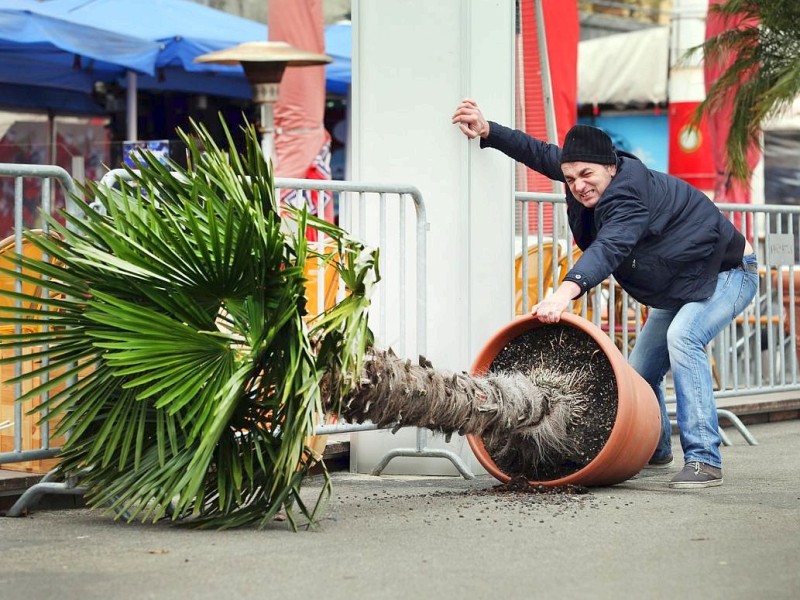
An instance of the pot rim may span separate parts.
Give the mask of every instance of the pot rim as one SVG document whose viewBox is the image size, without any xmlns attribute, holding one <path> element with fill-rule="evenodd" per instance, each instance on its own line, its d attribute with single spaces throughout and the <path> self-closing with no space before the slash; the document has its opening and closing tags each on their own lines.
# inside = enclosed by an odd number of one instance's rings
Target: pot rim
<svg viewBox="0 0 800 600">
<path fill-rule="evenodd" d="M 565 324 L 580 329 L 593 338 L 610 362 L 616 381 L 618 398 L 635 393 L 635 385 L 631 377 L 632 368 L 608 335 L 592 322 L 578 315 L 570 313 L 563 313 L 558 324 Z M 631 425 L 630 411 L 633 410 L 632 403 L 618 402 L 616 417 L 607 441 L 595 457 L 581 469 L 557 479 L 537 481 L 529 481 L 529 483 L 551 487 L 573 484 L 586 479 L 591 480 L 600 467 L 605 462 L 606 456 L 619 452 L 617 440 L 631 435 L 631 426 L 626 428 L 625 424 Z M 480 351 L 472 366 L 471 373 L 475 375 L 485 375 L 492 362 L 503 348 L 513 339 L 527 331 L 551 325 L 542 322 L 532 315 L 525 315 L 515 319 L 499 330 Z M 482 438 L 475 434 L 467 434 L 468 442 L 480 464 L 494 477 L 504 483 L 510 481 L 511 477 L 497 466 L 484 446 Z M 657 437 L 651 451 L 655 451 L 658 439 Z"/>
</svg>

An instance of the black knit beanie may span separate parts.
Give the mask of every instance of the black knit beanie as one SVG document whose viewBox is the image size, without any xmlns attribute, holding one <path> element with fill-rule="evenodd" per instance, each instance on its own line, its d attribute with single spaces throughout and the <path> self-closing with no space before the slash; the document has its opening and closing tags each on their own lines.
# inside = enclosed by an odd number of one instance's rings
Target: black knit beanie
<svg viewBox="0 0 800 600">
<path fill-rule="evenodd" d="M 592 126 L 584 125 L 576 125 L 567 132 L 561 154 L 560 162 L 586 162 L 607 165 L 616 164 L 616 156 L 610 137 L 600 129 Z"/>
</svg>

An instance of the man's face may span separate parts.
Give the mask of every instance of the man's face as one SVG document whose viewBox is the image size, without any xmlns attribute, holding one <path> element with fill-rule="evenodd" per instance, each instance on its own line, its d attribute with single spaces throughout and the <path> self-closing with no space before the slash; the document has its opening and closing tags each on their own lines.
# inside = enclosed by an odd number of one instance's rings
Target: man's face
<svg viewBox="0 0 800 600">
<path fill-rule="evenodd" d="M 568 162 L 561 165 L 565 180 L 570 190 L 577 201 L 587 208 L 594 208 L 616 173 L 616 165 L 601 165 L 596 163 L 580 162 Z"/>
</svg>

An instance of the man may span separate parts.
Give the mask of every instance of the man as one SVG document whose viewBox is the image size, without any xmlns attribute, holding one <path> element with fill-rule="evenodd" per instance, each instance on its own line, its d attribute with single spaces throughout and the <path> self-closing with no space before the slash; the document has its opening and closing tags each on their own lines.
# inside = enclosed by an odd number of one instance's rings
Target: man
<svg viewBox="0 0 800 600">
<path fill-rule="evenodd" d="M 757 263 L 753 248 L 705 195 L 680 179 L 649 169 L 632 154 L 616 151 L 604 131 L 587 125 L 577 125 L 567 133 L 563 148 L 533 138 L 524 133 L 486 120 L 475 101 L 467 98 L 458 105 L 452 120 L 469 139 L 480 138 L 480 148 L 494 148 L 553 180 L 565 182 L 569 225 L 582 254 L 556 290 L 531 309 L 542 322 L 557 323 L 570 301 L 599 284 L 611 274 L 626 292 L 651 309 L 628 361 L 653 388 L 661 408 L 662 428 L 659 444 L 648 466 L 657 469 L 672 465 L 671 428 L 665 404 L 664 378 L 671 368 L 677 402 L 677 417 L 685 466 L 668 484 L 675 489 L 694 489 L 722 485 L 719 431 L 710 366 L 704 347 L 752 301 L 757 289 Z"/>
</svg>

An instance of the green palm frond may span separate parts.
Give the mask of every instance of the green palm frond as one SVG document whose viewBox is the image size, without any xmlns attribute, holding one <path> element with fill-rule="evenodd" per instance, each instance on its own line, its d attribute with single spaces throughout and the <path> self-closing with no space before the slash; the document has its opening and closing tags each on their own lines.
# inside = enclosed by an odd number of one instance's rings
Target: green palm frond
<svg viewBox="0 0 800 600">
<path fill-rule="evenodd" d="M 733 107 L 726 149 L 731 173 L 744 182 L 751 176 L 747 158 L 748 147 L 761 145 L 760 130 L 764 121 L 782 112 L 800 95 L 800 4 L 795 0 L 775 0 L 768 2 L 757 0 L 729 0 L 709 7 L 710 14 L 717 13 L 730 27 L 689 52 L 696 53 L 702 50 L 705 60 L 722 64 L 734 57 L 719 79 L 712 84 L 706 97 L 695 112 L 695 125 L 701 117 L 718 109 L 733 97 Z"/>
<path fill-rule="evenodd" d="M 24 349 L 44 360 L 41 367 L 22 376 L 40 384 L 23 398 L 35 398 L 48 390 L 47 409 L 59 435 L 69 432 L 59 469 L 65 474 L 79 474 L 93 505 L 106 507 L 129 519 L 155 520 L 165 517 L 202 526 L 225 527 L 269 523 L 278 511 L 284 510 L 295 525 L 295 509 L 311 522 L 329 486 L 311 507 L 300 499 L 301 484 L 313 463 L 306 443 L 322 411 L 320 383 L 327 372 L 340 374 L 332 397 L 343 398 L 351 389 L 372 336 L 367 326 L 368 297 L 377 278 L 377 254 L 335 227 L 298 210 L 278 207 L 270 166 L 262 154 L 255 129 L 247 128 L 244 152 L 238 154 L 226 127 L 226 147 L 220 147 L 202 125 L 193 124 L 192 136 L 178 131 L 188 148 L 188 167 L 161 164 L 149 155 L 113 188 L 90 183 L 82 191 L 101 207 L 76 199 L 83 216 L 65 215 L 66 225 L 49 220 L 54 236 L 26 235 L 52 258 L 46 262 L 18 256 L 16 263 L 32 280 L 46 275 L 49 293 L 33 308 L 2 310 L 0 323 L 32 325 L 20 333 L 5 334 L 0 341 L 10 348 Z M 337 271 L 347 290 L 343 301 L 313 319 L 305 311 L 306 261 L 313 256 Z M 331 238 L 333 252 L 315 253 L 306 242 L 306 227 L 315 228 Z"/>
</svg>

